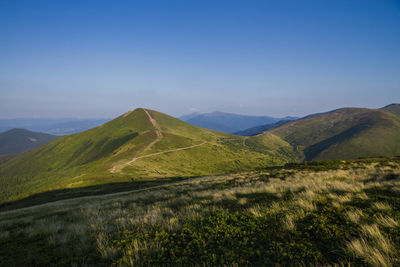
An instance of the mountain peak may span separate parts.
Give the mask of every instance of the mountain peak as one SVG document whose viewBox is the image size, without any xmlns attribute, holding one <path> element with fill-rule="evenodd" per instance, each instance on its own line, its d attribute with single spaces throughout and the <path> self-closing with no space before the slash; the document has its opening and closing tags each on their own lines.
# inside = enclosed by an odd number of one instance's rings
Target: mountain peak
<svg viewBox="0 0 400 267">
<path fill-rule="evenodd" d="M 380 109 L 381 110 L 388 112 L 400 118 L 400 104 L 398 103 L 394 103 L 390 104 Z"/>
<path fill-rule="evenodd" d="M 52 136 L 54 135 L 42 133 L 28 130 L 29 129 L 17 128 L 13 128 L 11 129 L 6 131 L 0 134 L 10 134 L 15 135 L 13 134 L 26 135 L 34 135 L 38 134 Z"/>
</svg>

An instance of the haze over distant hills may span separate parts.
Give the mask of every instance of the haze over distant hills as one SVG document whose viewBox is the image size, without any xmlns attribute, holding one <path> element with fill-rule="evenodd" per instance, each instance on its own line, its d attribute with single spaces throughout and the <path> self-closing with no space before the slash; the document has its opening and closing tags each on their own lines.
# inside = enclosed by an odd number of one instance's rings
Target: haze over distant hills
<svg viewBox="0 0 400 267">
<path fill-rule="evenodd" d="M 12 129 L 2 133 L 0 133 L 0 155 L 15 154 L 19 153 L 38 147 L 51 141 L 57 138 L 57 136 L 43 133 L 35 132 L 23 129 Z"/>
<path fill-rule="evenodd" d="M 296 117 L 275 118 L 268 116 L 258 116 L 244 115 L 229 113 L 220 112 L 216 111 L 216 112 L 200 114 L 198 113 L 194 113 L 185 115 L 178 118 L 189 123 L 196 126 L 208 129 L 225 132 L 226 133 L 233 133 L 247 129 L 253 127 L 262 125 L 275 123 L 281 120 L 289 120 L 296 119 Z"/>
<path fill-rule="evenodd" d="M 140 108 L 133 111 L 128 112 L 105 124 L 87 131 L 77 134 L 64 136 L 38 148 L 19 155 L 0 165 L 0 202 L 26 197 L 32 194 L 50 190 L 88 186 L 116 182 L 123 182 L 170 177 L 185 177 L 206 175 L 245 170 L 274 165 L 279 165 L 297 160 L 292 147 L 285 141 L 275 135 L 268 133 L 255 137 L 249 138 L 222 133 L 197 127 L 167 115 L 154 111 Z"/>
<path fill-rule="evenodd" d="M 279 126 L 294 120 L 280 120 L 280 121 L 273 123 L 257 126 L 253 127 L 240 131 L 233 133 L 233 134 L 241 136 L 252 136 L 260 134 L 268 130 Z"/>
<path fill-rule="evenodd" d="M 15 128 L 21 128 L 33 131 L 51 134 L 56 135 L 64 135 L 76 133 L 84 131 L 100 125 L 110 120 L 105 118 L 87 119 L 65 118 L 19 118 L 17 119 L 0 119 L 0 132 L 9 130 Z"/>
</svg>

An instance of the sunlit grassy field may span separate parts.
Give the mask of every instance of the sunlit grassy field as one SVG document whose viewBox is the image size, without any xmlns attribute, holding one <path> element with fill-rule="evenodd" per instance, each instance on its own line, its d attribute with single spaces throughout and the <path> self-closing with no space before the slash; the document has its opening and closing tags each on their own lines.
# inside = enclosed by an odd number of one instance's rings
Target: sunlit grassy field
<svg viewBox="0 0 400 267">
<path fill-rule="evenodd" d="M 322 266 L 335 265 L 400 266 L 400 158 L 385 159 L 381 158 L 350 161 L 332 161 L 290 165 L 228 175 L 194 178 L 146 189 L 103 196 L 87 197 L 55 202 L 34 207 L 0 213 L 0 264 L 4 266 L 54 265 L 61 266 L 130 266 L 168 265 L 175 266 L 243 266 L 265 265 L 269 266 L 308 265 Z"/>
</svg>

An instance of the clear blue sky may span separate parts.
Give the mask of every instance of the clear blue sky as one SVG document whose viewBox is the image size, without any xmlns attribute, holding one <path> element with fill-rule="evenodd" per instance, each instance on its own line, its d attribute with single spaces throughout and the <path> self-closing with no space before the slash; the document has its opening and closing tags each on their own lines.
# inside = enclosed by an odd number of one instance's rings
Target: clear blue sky
<svg viewBox="0 0 400 267">
<path fill-rule="evenodd" d="M 326 0 L 224 1 L 220 0 L 109 1 L 94 0 L 90 1 L 40 1 L 0 0 L 0 118 L 29 117 L 113 117 L 135 107 L 147 107 L 173 115 L 181 115 L 196 110 L 200 112 L 218 111 L 276 116 L 301 115 L 347 106 L 359 106 L 375 108 L 394 102 L 400 102 L 400 2 L 391 0 Z"/>
</svg>

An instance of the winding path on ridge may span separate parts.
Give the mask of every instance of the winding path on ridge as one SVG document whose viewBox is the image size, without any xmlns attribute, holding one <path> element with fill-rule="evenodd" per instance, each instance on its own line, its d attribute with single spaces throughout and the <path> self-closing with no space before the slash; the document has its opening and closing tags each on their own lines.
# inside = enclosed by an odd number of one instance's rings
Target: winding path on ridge
<svg viewBox="0 0 400 267">
<path fill-rule="evenodd" d="M 208 142 L 204 142 L 202 143 L 186 147 L 172 149 L 140 156 L 135 157 L 130 160 L 130 161 L 123 163 L 118 164 L 114 166 L 110 169 L 110 172 L 113 173 L 121 172 L 123 168 L 133 163 L 137 160 L 142 158 L 146 158 L 162 154 L 179 151 L 185 150 L 201 146 L 207 143 Z M 157 122 L 149 113 L 146 109 L 142 109 L 146 114 L 150 122 L 151 122 L 153 126 L 156 130 L 156 139 L 146 146 L 141 152 L 141 153 L 149 149 L 153 146 L 163 138 L 163 135 L 160 127 Z"/>
<path fill-rule="evenodd" d="M 149 149 L 155 144 L 160 141 L 163 136 L 160 128 L 157 122 L 154 118 L 152 118 L 148 111 L 145 109 L 142 110 L 146 113 L 146 114 L 149 120 L 153 126 L 155 129 L 156 127 L 156 139 L 153 141 L 148 145 L 144 148 L 142 152 Z M 134 161 L 135 158 L 128 162 L 128 164 L 129 164 Z"/>
</svg>

